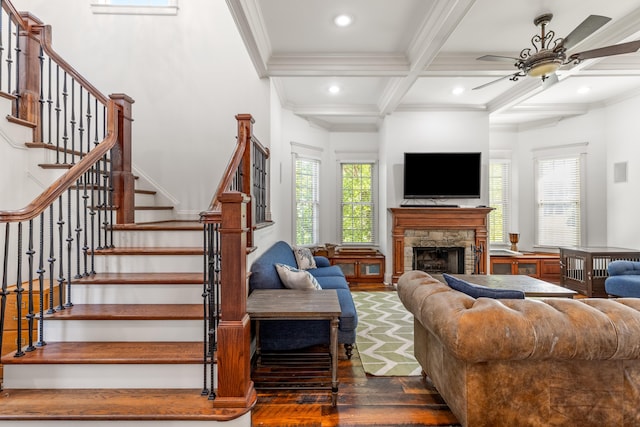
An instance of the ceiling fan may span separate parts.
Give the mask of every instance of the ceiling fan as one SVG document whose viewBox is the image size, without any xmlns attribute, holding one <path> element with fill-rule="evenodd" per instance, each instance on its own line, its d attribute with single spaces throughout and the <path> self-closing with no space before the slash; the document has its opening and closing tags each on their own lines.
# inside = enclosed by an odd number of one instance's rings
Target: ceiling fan
<svg viewBox="0 0 640 427">
<path fill-rule="evenodd" d="M 514 65 L 518 71 L 472 89 L 480 89 L 507 78 L 513 81 L 525 76 L 540 77 L 545 85 L 549 85 L 559 81 L 555 73 L 559 68 L 570 63 L 577 64 L 587 59 L 603 57 L 635 52 L 640 48 L 640 40 L 593 49 L 568 55 L 567 51 L 605 25 L 612 18 L 596 15 L 590 15 L 570 33 L 565 38 L 555 38 L 555 32 L 546 28 L 553 16 L 550 12 L 539 16 L 534 19 L 534 24 L 540 28 L 540 33 L 533 36 L 531 40 L 533 47 L 523 48 L 518 57 L 520 58 L 494 55 L 486 55 L 476 59 L 486 61 L 515 61 Z"/>
</svg>

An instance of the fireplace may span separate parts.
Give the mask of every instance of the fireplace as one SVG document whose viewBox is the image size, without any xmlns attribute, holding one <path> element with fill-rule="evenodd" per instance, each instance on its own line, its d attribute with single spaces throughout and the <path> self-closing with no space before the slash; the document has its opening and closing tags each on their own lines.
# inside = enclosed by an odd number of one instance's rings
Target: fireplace
<svg viewBox="0 0 640 427">
<path fill-rule="evenodd" d="M 484 207 L 474 208 L 458 208 L 438 207 L 420 208 L 413 207 L 409 208 L 390 208 L 392 215 L 392 230 L 393 248 L 392 271 L 392 283 L 396 283 L 402 274 L 413 269 L 413 247 L 465 248 L 464 253 L 461 257 L 464 261 L 464 274 L 486 274 L 488 263 L 486 252 L 487 244 L 487 216 L 493 209 Z"/>
<path fill-rule="evenodd" d="M 421 270 L 430 273 L 440 273 L 465 274 L 465 251 L 464 247 L 413 247 L 413 264 L 412 268 L 415 270 Z"/>
</svg>

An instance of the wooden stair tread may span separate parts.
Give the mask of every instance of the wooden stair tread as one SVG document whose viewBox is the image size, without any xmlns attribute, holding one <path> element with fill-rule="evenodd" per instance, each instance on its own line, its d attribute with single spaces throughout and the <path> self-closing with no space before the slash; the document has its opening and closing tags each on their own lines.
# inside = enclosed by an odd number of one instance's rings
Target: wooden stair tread
<svg viewBox="0 0 640 427">
<path fill-rule="evenodd" d="M 99 273 L 89 276 L 73 280 L 71 284 L 160 284 L 164 283 L 171 284 L 202 284 L 204 280 L 204 273 L 191 273 L 169 272 L 167 273 Z"/>
<path fill-rule="evenodd" d="M 203 363 L 203 342 L 110 342 L 53 342 L 26 353 L 21 357 L 14 357 L 14 351 L 2 356 L 2 363 L 6 365 L 13 364 L 190 364 Z"/>
<path fill-rule="evenodd" d="M 203 230 L 204 226 L 203 224 L 196 221 L 160 221 L 156 222 L 139 223 L 129 224 L 113 224 L 113 230 L 145 230 L 149 231 L 182 230 Z"/>
<path fill-rule="evenodd" d="M 64 309 L 47 316 L 47 320 L 184 320 L 203 319 L 203 304 L 78 304 Z"/>
<path fill-rule="evenodd" d="M 135 210 L 173 210 L 174 208 L 175 207 L 167 205 L 163 206 L 145 206 L 137 205 L 133 208 L 135 208 Z"/>
<path fill-rule="evenodd" d="M 204 252 L 203 248 L 199 247 L 115 247 L 117 248 L 101 249 L 95 251 L 95 255 L 202 255 Z"/>
<path fill-rule="evenodd" d="M 214 402 L 201 394 L 201 389 L 23 389 L 4 389 L 0 395 L 0 421 L 9 420 L 150 420 L 157 421 L 161 420 L 224 421 L 236 418 L 247 412 L 245 408 L 214 408 Z"/>
</svg>

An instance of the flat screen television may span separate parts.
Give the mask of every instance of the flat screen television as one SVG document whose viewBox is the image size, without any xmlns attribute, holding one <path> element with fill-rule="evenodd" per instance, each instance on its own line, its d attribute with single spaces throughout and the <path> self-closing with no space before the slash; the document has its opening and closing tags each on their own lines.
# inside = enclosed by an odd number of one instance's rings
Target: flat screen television
<svg viewBox="0 0 640 427">
<path fill-rule="evenodd" d="M 481 152 L 404 152 L 404 199 L 429 199 L 433 198 L 444 199 L 481 198 Z"/>
</svg>

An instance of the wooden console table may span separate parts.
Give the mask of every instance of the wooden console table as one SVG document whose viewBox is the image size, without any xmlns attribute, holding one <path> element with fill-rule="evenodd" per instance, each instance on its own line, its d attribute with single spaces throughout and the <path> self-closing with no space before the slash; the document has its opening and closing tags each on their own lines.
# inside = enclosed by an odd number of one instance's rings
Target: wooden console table
<svg viewBox="0 0 640 427">
<path fill-rule="evenodd" d="M 258 367 L 263 366 L 263 359 L 266 355 L 261 351 L 259 326 L 261 321 L 276 320 L 327 320 L 330 325 L 330 339 L 329 343 L 331 384 L 330 388 L 320 381 L 320 376 L 309 379 L 296 378 L 295 374 L 290 377 L 276 376 L 264 381 L 254 380 L 257 388 L 281 388 L 286 387 L 304 389 L 331 389 L 331 405 L 336 407 L 338 388 L 337 368 L 338 352 L 338 339 L 337 334 L 339 318 L 341 314 L 341 309 L 336 290 L 311 290 L 271 289 L 253 290 L 247 300 L 247 311 L 251 319 L 256 321 L 256 363 Z M 287 366 L 286 354 L 278 352 L 276 356 L 269 358 L 278 366 L 269 370 L 278 372 L 292 365 Z M 295 367 L 301 358 L 306 357 L 308 363 L 316 363 L 319 359 L 317 353 L 303 354 L 299 353 L 294 356 L 296 360 Z"/>
<path fill-rule="evenodd" d="M 487 243 L 487 216 L 494 209 L 490 208 L 438 208 L 434 207 L 424 208 L 390 208 L 392 216 L 393 262 L 392 283 L 397 283 L 399 277 L 405 272 L 404 259 L 405 230 L 435 229 L 452 230 L 469 229 L 474 231 L 475 239 L 474 245 L 479 248 L 483 248 L 479 261 L 479 274 L 486 274 L 488 244 Z"/>
</svg>

